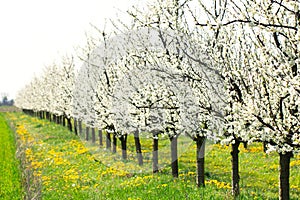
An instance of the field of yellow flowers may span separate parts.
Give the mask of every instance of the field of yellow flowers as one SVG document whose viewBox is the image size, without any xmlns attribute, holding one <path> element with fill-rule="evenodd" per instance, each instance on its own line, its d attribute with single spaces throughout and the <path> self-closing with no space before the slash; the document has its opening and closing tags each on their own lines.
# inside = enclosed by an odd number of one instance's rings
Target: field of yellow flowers
<svg viewBox="0 0 300 200">
<path fill-rule="evenodd" d="M 65 128 L 47 121 L 30 117 L 20 113 L 6 113 L 5 118 L 14 125 L 17 140 L 18 156 L 21 161 L 22 175 L 25 193 L 28 199 L 36 198 L 49 199 L 147 199 L 231 199 L 230 190 L 230 148 L 216 144 L 208 144 L 206 158 L 206 188 L 197 188 L 195 182 L 196 171 L 195 154 L 195 146 L 191 145 L 188 149 L 180 154 L 179 163 L 180 173 L 179 178 L 173 179 L 170 174 L 170 166 L 166 165 L 158 174 L 152 175 L 151 170 L 147 170 L 147 158 L 144 167 L 139 167 L 134 161 L 134 152 L 129 152 L 133 159 L 126 161 L 121 160 L 118 154 L 113 155 L 102 147 L 83 141 Z M 245 149 L 241 146 L 240 161 L 241 191 L 240 199 L 276 199 L 278 195 L 278 158 L 276 154 L 267 154 L 263 153 L 261 144 L 254 144 Z M 291 162 L 291 197 L 296 200 L 300 195 L 300 156 L 295 156 Z M 151 140 L 142 142 L 142 147 L 151 146 Z M 132 138 L 129 138 L 129 149 L 133 149 Z M 160 162 L 166 162 L 169 160 L 160 158 Z"/>
</svg>

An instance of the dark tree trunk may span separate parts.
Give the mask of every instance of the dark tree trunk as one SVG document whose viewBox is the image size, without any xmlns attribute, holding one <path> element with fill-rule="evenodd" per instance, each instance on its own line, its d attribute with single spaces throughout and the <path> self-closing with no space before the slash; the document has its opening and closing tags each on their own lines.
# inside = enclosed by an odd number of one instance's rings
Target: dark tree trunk
<svg viewBox="0 0 300 200">
<path fill-rule="evenodd" d="M 205 137 L 198 137 L 195 139 L 196 143 L 196 150 L 197 168 L 197 180 L 196 178 L 197 186 L 200 187 L 204 187 L 205 185 L 205 165 Z"/>
<path fill-rule="evenodd" d="M 61 124 L 61 117 L 59 116 L 57 116 L 57 124 Z"/>
<path fill-rule="evenodd" d="M 79 128 L 79 133 L 81 136 L 83 131 L 82 130 L 82 120 L 78 120 Z"/>
<path fill-rule="evenodd" d="M 85 138 L 87 142 L 89 139 L 89 127 L 87 125 L 86 130 L 86 137 Z"/>
<path fill-rule="evenodd" d="M 175 137 L 171 137 L 170 139 L 171 143 L 171 163 L 172 175 L 174 178 L 178 178 L 178 151 L 177 147 L 178 145 L 178 141 L 177 143 L 178 139 L 176 135 Z"/>
<path fill-rule="evenodd" d="M 74 118 L 74 131 L 75 135 L 78 135 L 77 125 L 78 127 L 77 123 L 77 119 L 75 118 Z"/>
<path fill-rule="evenodd" d="M 158 168 L 158 136 L 156 135 L 154 135 L 153 142 L 153 150 L 152 154 L 153 154 L 152 158 L 153 156 L 152 161 L 153 173 L 157 173 L 159 171 Z"/>
<path fill-rule="evenodd" d="M 289 200 L 290 198 L 290 186 L 289 182 L 290 170 L 290 160 L 293 155 L 291 152 L 289 152 L 284 154 L 280 153 L 279 154 L 280 158 L 279 162 L 280 166 L 279 186 L 280 195 L 279 198 L 281 200 Z"/>
<path fill-rule="evenodd" d="M 122 159 L 127 160 L 127 134 L 122 135 L 120 138 L 119 138 L 121 142 L 122 155 Z"/>
<path fill-rule="evenodd" d="M 103 140 L 102 131 L 100 128 L 98 131 L 99 141 L 99 145 L 102 146 L 103 146 Z"/>
<path fill-rule="evenodd" d="M 95 128 L 93 126 L 92 131 L 92 143 L 95 143 L 96 139 L 95 132 Z"/>
<path fill-rule="evenodd" d="M 117 138 L 115 134 L 113 134 L 113 147 L 112 152 L 115 153 L 117 152 L 117 148 L 116 150 L 117 144 Z"/>
<path fill-rule="evenodd" d="M 49 122 L 50 120 L 50 115 L 48 111 L 46 113 L 46 118 Z"/>
<path fill-rule="evenodd" d="M 248 147 L 248 143 L 247 142 L 243 142 L 243 145 L 246 150 Z"/>
<path fill-rule="evenodd" d="M 267 142 L 263 142 L 263 150 L 265 154 L 267 151 Z"/>
<path fill-rule="evenodd" d="M 138 163 L 141 167 L 143 164 L 143 157 L 142 153 L 140 140 L 139 137 L 139 133 L 137 129 L 134 133 L 134 137 L 135 143 L 136 151 L 138 162 Z"/>
<path fill-rule="evenodd" d="M 239 195 L 240 191 L 239 186 L 239 182 L 240 178 L 239 173 L 239 149 L 240 141 L 237 140 L 236 139 L 234 144 L 232 144 L 232 149 L 231 153 L 232 159 L 232 193 L 235 197 Z"/>
<path fill-rule="evenodd" d="M 111 150 L 111 133 L 106 132 L 106 148 L 107 150 Z"/>
<path fill-rule="evenodd" d="M 61 117 L 62 121 L 62 126 L 64 126 L 65 128 L 66 124 L 65 122 L 66 122 L 65 118 L 66 119 L 65 115 L 64 115 Z"/>
<path fill-rule="evenodd" d="M 71 118 L 67 118 L 67 122 L 69 131 L 73 132 L 72 131 L 72 127 Z"/>
</svg>

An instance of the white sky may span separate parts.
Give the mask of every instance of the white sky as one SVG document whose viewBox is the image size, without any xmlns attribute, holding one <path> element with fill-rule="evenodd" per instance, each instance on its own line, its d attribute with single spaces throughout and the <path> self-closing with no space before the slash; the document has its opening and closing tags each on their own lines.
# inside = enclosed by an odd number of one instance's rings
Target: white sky
<svg viewBox="0 0 300 200">
<path fill-rule="evenodd" d="M 10 98 L 15 98 L 16 93 L 20 89 L 34 77 L 34 74 L 38 74 L 42 72 L 45 66 L 57 61 L 67 53 L 72 53 L 73 47 L 84 45 L 86 37 L 84 33 L 90 29 L 90 22 L 100 28 L 103 27 L 106 18 L 116 18 L 117 9 L 125 11 L 133 4 L 134 0 L 0 0 L 0 95 L 7 92 Z"/>
</svg>

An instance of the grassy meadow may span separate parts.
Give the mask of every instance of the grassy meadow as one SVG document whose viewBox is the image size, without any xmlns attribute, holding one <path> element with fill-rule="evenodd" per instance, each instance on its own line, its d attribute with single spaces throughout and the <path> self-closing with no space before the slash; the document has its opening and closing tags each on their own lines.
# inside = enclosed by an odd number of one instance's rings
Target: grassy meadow
<svg viewBox="0 0 300 200">
<path fill-rule="evenodd" d="M 159 155 L 160 173 L 153 175 L 151 171 L 151 150 L 152 140 L 141 136 L 144 160 L 144 165 L 140 167 L 135 159 L 134 143 L 133 136 L 128 137 L 128 160 L 122 160 L 120 154 L 121 150 L 117 148 L 117 153 L 113 154 L 104 147 L 99 147 L 98 141 L 94 144 L 87 142 L 70 132 L 66 128 L 47 121 L 30 117 L 20 113 L 4 113 L 5 116 L 15 127 L 19 157 L 23 171 L 22 175 L 27 198 L 58 199 L 166 199 L 232 199 L 230 188 L 231 174 L 230 147 L 213 144 L 207 141 L 205 169 L 206 173 L 206 188 L 197 188 L 195 181 L 196 171 L 195 145 L 187 138 L 179 137 L 179 178 L 172 178 L 169 160 L 169 140 L 165 138 L 160 138 Z M 261 144 L 251 144 L 247 149 L 240 147 L 240 179 L 241 194 L 238 199 L 278 199 L 278 157 L 276 153 L 264 154 Z M 300 156 L 298 155 L 291 160 L 291 174 L 290 178 L 292 199 L 300 199 Z M 19 190 L 16 194 L 15 200 L 19 198 L 23 191 Z M 9 163 L 13 156 L 0 162 Z M 6 122 L 1 117 L 1 124 Z M 9 184 L 6 189 L 9 190 Z"/>
<path fill-rule="evenodd" d="M 14 200 L 15 199 L 22 199 L 23 195 L 21 180 L 21 174 L 19 166 L 20 163 L 16 157 L 16 147 L 14 138 L 14 134 L 7 123 L 3 115 L 0 112 L 0 199 Z"/>
</svg>

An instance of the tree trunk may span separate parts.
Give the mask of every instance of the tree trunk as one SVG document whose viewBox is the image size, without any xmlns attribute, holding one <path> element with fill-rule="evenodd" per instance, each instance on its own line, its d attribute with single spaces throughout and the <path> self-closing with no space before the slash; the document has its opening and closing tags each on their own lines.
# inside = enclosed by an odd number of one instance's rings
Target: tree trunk
<svg viewBox="0 0 300 200">
<path fill-rule="evenodd" d="M 112 153 L 116 153 L 117 151 L 116 146 L 117 148 L 117 138 L 115 134 L 113 134 L 113 148 Z"/>
<path fill-rule="evenodd" d="M 171 163 L 172 175 L 174 178 L 178 178 L 178 151 L 177 147 L 178 145 L 178 141 L 177 143 L 178 139 L 177 136 L 175 136 L 170 138 L 171 142 Z"/>
<path fill-rule="evenodd" d="M 263 142 L 263 150 L 265 154 L 267 151 L 267 145 L 268 143 L 267 142 Z"/>
<path fill-rule="evenodd" d="M 140 140 L 139 137 L 139 133 L 137 129 L 134 133 L 134 137 L 135 143 L 136 151 L 138 162 L 138 163 L 141 167 L 143 164 L 143 157 L 142 153 Z"/>
<path fill-rule="evenodd" d="M 125 134 L 120 137 L 122 152 L 122 159 L 127 160 L 127 134 Z"/>
<path fill-rule="evenodd" d="M 240 141 L 235 140 L 235 142 L 236 143 L 232 144 L 232 149 L 231 153 L 232 159 L 232 193 L 235 197 L 239 195 L 240 191 L 239 186 L 239 182 L 240 178 L 239 173 L 239 149 Z"/>
<path fill-rule="evenodd" d="M 245 149 L 248 149 L 248 143 L 247 142 L 243 142 L 243 145 Z"/>
<path fill-rule="evenodd" d="M 103 140 L 102 131 L 100 128 L 98 131 L 99 141 L 99 145 L 102 146 L 103 146 Z"/>
<path fill-rule="evenodd" d="M 62 121 L 62 124 L 65 128 L 66 124 L 65 121 L 66 117 L 64 115 L 61 117 Z"/>
<path fill-rule="evenodd" d="M 290 160 L 293 154 L 290 152 L 288 152 L 284 154 L 283 153 L 279 153 L 280 159 L 280 163 L 279 161 L 280 166 L 280 170 L 279 183 L 280 181 L 279 188 L 280 194 L 279 199 L 282 200 L 289 200 L 290 198 L 290 186 L 289 182 L 290 170 Z"/>
<path fill-rule="evenodd" d="M 79 134 L 82 135 L 82 120 L 78 120 L 79 126 Z"/>
<path fill-rule="evenodd" d="M 74 131 L 75 135 L 78 135 L 77 124 L 77 120 L 78 119 L 74 118 Z"/>
<path fill-rule="evenodd" d="M 86 130 L 86 137 L 85 138 L 87 142 L 89 139 L 89 127 L 87 125 Z"/>
<path fill-rule="evenodd" d="M 107 150 L 111 150 L 111 133 L 106 132 L 106 148 Z"/>
<path fill-rule="evenodd" d="M 48 111 L 46 111 L 46 118 L 49 122 L 50 120 L 50 115 Z"/>
<path fill-rule="evenodd" d="M 60 121 L 61 117 L 59 116 L 57 116 L 57 124 L 60 124 L 61 120 Z"/>
<path fill-rule="evenodd" d="M 200 187 L 204 187 L 205 185 L 205 178 L 204 174 L 205 170 L 205 137 L 198 137 L 194 140 L 196 140 L 196 148 L 197 148 L 196 152 L 197 170 L 197 180 L 196 178 L 197 186 Z"/>
<path fill-rule="evenodd" d="M 67 122 L 69 131 L 73 132 L 72 131 L 72 127 L 71 118 L 67 118 Z"/>
<path fill-rule="evenodd" d="M 152 161 L 153 161 L 152 165 L 153 169 L 153 173 L 157 173 L 158 171 L 158 138 L 156 134 L 153 139 L 153 153 L 152 151 L 153 156 Z"/>
<path fill-rule="evenodd" d="M 96 139 L 95 132 L 95 128 L 93 126 L 92 131 L 92 143 L 95 143 Z"/>
</svg>

